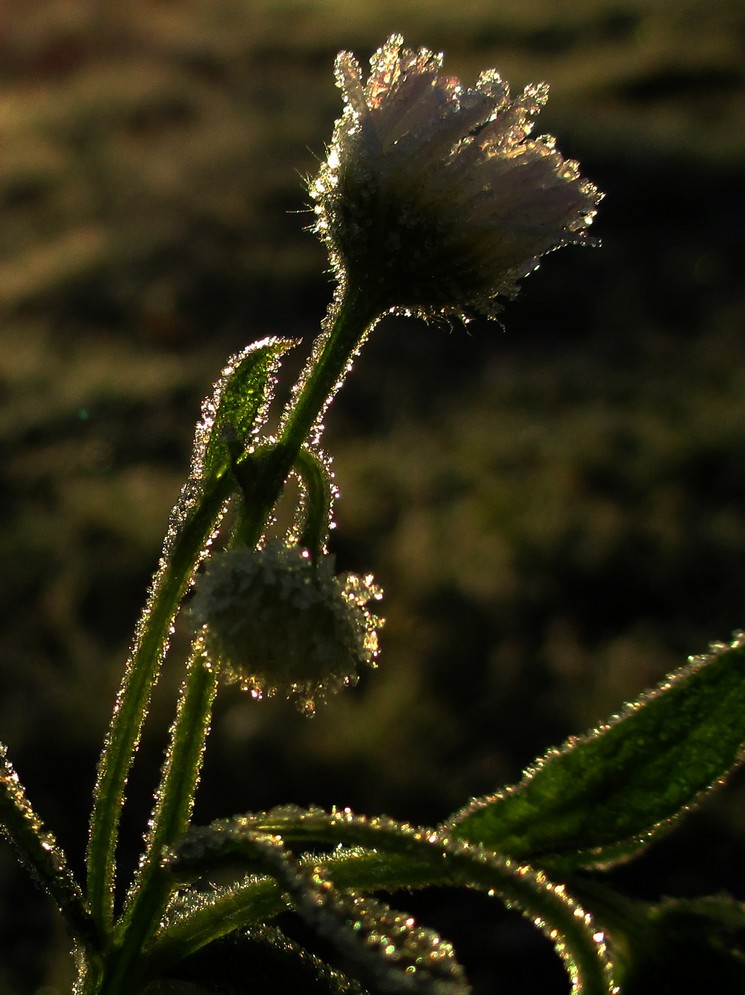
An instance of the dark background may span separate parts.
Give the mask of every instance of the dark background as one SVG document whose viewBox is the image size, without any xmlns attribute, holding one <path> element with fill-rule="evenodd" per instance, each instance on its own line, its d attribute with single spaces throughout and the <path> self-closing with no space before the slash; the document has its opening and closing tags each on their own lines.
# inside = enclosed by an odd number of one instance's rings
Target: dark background
<svg viewBox="0 0 745 995">
<path fill-rule="evenodd" d="M 597 0 L 560 4 L 548 0 L 355 2 L 4 0 L 0 18 L 0 578 L 2 625 L 0 731 L 33 802 L 80 868 L 95 765 L 132 631 L 186 467 L 199 403 L 230 352 L 268 334 L 301 336 L 305 343 L 287 363 L 286 386 L 318 327 L 331 292 L 323 251 L 304 229 L 310 221 L 301 177 L 314 173 L 341 104 L 331 76 L 334 53 L 347 47 L 365 59 L 393 31 L 447 54 L 446 68 L 472 83 L 480 69 L 496 66 L 515 88 L 546 78 L 553 93 L 539 124 L 606 194 L 595 226 L 602 250 L 569 249 L 547 259 L 497 323 L 447 329 L 389 319 L 377 329 L 327 419 L 326 448 L 332 452 L 341 493 L 333 544 L 340 568 L 374 572 L 387 594 L 381 668 L 308 721 L 281 702 L 255 705 L 231 689 L 220 695 L 196 817 L 199 821 L 287 801 L 341 805 L 433 824 L 469 798 L 515 779 L 534 755 L 616 711 L 625 700 L 745 622 L 742 576 L 745 559 L 745 299 L 741 291 L 745 133 L 745 8 L 736 0 Z M 567 990 L 547 945 L 492 903 L 437 894 L 398 900 L 456 941 L 478 994 L 517 984 L 522 994 Z M 745 792 L 738 780 L 617 881 L 628 893 L 693 895 L 727 888 L 742 898 Z M 67 942 L 48 901 L 33 891 L 5 846 L 0 851 L 0 993 L 54 995 L 70 988 Z M 134 864 L 180 675 L 175 660 L 163 676 L 133 781 L 122 852 L 126 870 Z"/>
</svg>

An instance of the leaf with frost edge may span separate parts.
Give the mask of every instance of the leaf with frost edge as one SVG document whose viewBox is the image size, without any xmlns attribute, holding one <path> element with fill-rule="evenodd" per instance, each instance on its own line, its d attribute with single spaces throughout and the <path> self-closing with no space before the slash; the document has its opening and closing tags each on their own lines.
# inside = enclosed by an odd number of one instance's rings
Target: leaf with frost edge
<svg viewBox="0 0 745 995">
<path fill-rule="evenodd" d="M 343 959 L 345 970 L 378 991 L 393 991 L 418 995 L 466 995 L 470 991 L 461 967 L 455 959 L 452 947 L 431 930 L 417 926 L 412 916 L 396 912 L 381 902 L 366 897 L 356 891 L 337 887 L 320 859 L 298 862 L 284 846 L 280 837 L 250 826 L 251 820 L 239 818 L 191 829 L 176 848 L 169 863 L 179 865 L 178 851 L 186 855 L 185 862 L 196 859 L 197 864 L 224 851 L 226 857 L 244 854 L 260 870 L 274 878 L 294 910 L 321 936 L 335 948 Z"/>
<path fill-rule="evenodd" d="M 234 866 L 247 861 L 252 870 L 257 871 L 255 835 L 306 845 L 313 842 L 335 847 L 334 854 L 321 858 L 311 853 L 300 859 L 300 865 L 322 869 L 338 887 L 359 892 L 390 891 L 441 884 L 479 888 L 521 912 L 551 940 L 572 982 L 572 995 L 609 995 L 618 991 L 604 938 L 590 915 L 562 886 L 550 881 L 544 872 L 464 842 L 454 840 L 436 830 L 398 823 L 387 817 L 356 816 L 349 810 L 306 809 L 288 804 L 267 812 L 219 820 L 206 827 L 192 827 L 164 857 L 164 869 L 181 881 L 192 880 L 225 862 Z M 236 884 L 212 892 L 197 909 L 184 913 L 176 907 L 168 915 L 169 922 L 156 941 L 152 953 L 155 964 L 169 964 L 240 926 L 271 918 L 285 906 L 270 879 L 252 876 Z"/>
<path fill-rule="evenodd" d="M 585 736 L 570 738 L 561 748 L 552 750 L 526 770 L 522 781 L 491 796 L 475 799 L 442 826 L 457 837 L 480 843 L 496 851 L 562 871 L 606 867 L 635 855 L 672 826 L 713 788 L 722 783 L 743 758 L 745 738 L 745 669 L 735 666 L 745 659 L 745 633 L 735 633 L 731 644 L 713 644 L 707 654 L 690 658 L 689 663 Z"/>
<path fill-rule="evenodd" d="M 229 443 L 225 433 L 234 432 L 238 443 L 244 448 L 250 435 L 255 435 L 264 422 L 273 392 L 273 378 L 283 354 L 296 345 L 296 340 L 269 337 L 252 344 L 229 358 L 213 388 L 202 404 L 201 417 L 195 433 L 190 479 L 204 482 L 207 478 L 219 476 L 229 466 Z"/>
<path fill-rule="evenodd" d="M 84 906 L 82 892 L 70 869 L 65 855 L 52 834 L 46 829 L 31 805 L 16 772 L 7 757 L 7 748 L 0 743 L 0 834 L 6 837 L 15 847 L 21 861 L 29 870 L 33 877 L 52 897 L 76 937 L 85 940 L 91 939 L 95 932 L 93 924 Z"/>
</svg>

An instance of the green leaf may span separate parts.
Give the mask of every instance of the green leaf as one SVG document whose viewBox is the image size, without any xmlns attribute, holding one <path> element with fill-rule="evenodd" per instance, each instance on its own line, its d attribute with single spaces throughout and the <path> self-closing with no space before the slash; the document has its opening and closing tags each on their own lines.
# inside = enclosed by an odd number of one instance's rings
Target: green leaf
<svg viewBox="0 0 745 995">
<path fill-rule="evenodd" d="M 564 871 L 581 868 L 604 867 L 635 854 L 662 833 L 728 775 L 741 762 L 745 737 L 745 634 L 737 632 L 731 644 L 714 644 L 706 655 L 697 657 L 590 733 L 567 741 L 561 748 L 553 750 L 527 770 L 520 782 L 493 795 L 475 800 L 444 825 L 453 835 L 508 855 Z"/>
<path fill-rule="evenodd" d="M 242 850 L 276 880 L 298 914 L 321 936 L 339 952 L 345 969 L 375 991 L 410 993 L 414 995 L 467 995 L 469 988 L 451 947 L 432 931 L 418 926 L 412 917 L 395 911 L 378 901 L 336 886 L 327 870 L 318 863 L 298 863 L 276 836 L 253 830 L 248 820 L 224 820 L 204 830 L 190 831 L 187 849 L 200 858 L 203 847 L 214 852 L 220 848 L 220 840 L 234 854 Z"/>
<path fill-rule="evenodd" d="M 15 845 L 20 859 L 40 885 L 52 896 L 74 935 L 82 941 L 91 942 L 95 936 L 93 924 L 84 906 L 82 893 L 68 866 L 65 856 L 52 834 L 45 829 L 41 820 L 32 808 L 18 777 L 6 754 L 6 748 L 0 744 L 0 833 L 5 836 Z"/>
<path fill-rule="evenodd" d="M 268 338 L 250 345 L 230 358 L 209 396 L 203 401 L 201 422 L 197 425 L 190 478 L 201 482 L 221 476 L 230 464 L 233 444 L 243 453 L 251 436 L 263 422 L 273 391 L 275 373 L 282 355 L 296 344 L 292 339 Z"/>
<path fill-rule="evenodd" d="M 301 917 L 339 952 L 345 969 L 373 991 L 399 992 L 414 995 L 466 995 L 471 990 L 455 957 L 452 946 L 431 930 L 418 926 L 413 917 L 395 910 L 375 899 L 336 887 L 327 871 L 319 866 L 296 866 L 283 875 L 281 881 Z"/>
<path fill-rule="evenodd" d="M 608 995 L 615 990 L 615 980 L 602 933 L 598 931 L 591 916 L 560 886 L 549 880 L 545 873 L 467 843 L 456 841 L 437 830 L 410 826 L 385 817 L 356 816 L 348 810 L 302 809 L 287 805 L 268 812 L 241 816 L 190 829 L 164 857 L 164 868 L 182 882 L 221 866 L 247 864 L 252 873 L 261 870 L 261 846 L 281 846 L 280 841 L 303 845 L 318 843 L 334 848 L 334 854 L 322 857 L 309 853 L 300 862 L 304 873 L 319 874 L 319 885 L 357 894 L 442 884 L 478 888 L 521 912 L 551 939 L 572 981 L 572 995 Z M 155 965 L 167 965 L 238 927 L 266 920 L 285 907 L 270 881 L 252 876 L 237 884 L 212 892 L 198 907 L 185 912 L 176 907 L 166 918 L 165 930 L 156 938 L 151 954 Z M 292 884 L 279 865 L 271 871 L 284 891 L 292 894 Z"/>
</svg>

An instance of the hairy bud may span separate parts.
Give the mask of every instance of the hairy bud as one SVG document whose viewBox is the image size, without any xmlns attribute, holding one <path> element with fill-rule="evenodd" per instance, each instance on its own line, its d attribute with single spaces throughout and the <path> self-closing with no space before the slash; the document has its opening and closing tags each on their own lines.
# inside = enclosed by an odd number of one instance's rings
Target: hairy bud
<svg viewBox="0 0 745 995">
<path fill-rule="evenodd" d="M 274 543 L 258 550 L 243 549 L 212 555 L 199 581 L 190 611 L 200 628 L 206 653 L 219 665 L 222 678 L 237 683 L 258 698 L 281 694 L 295 700 L 303 711 L 312 712 L 317 699 L 357 682 L 359 666 L 374 666 L 378 651 L 377 631 L 383 621 L 366 607 L 383 596 L 370 577 L 334 574 L 334 557 L 325 554 L 313 560 L 303 548 Z"/>
</svg>

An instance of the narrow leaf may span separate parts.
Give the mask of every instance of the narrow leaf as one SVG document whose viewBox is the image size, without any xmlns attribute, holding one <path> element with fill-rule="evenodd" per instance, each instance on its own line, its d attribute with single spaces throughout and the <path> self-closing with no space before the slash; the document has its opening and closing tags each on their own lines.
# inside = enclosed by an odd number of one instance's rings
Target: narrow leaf
<svg viewBox="0 0 745 995">
<path fill-rule="evenodd" d="M 356 816 L 346 809 L 326 813 L 319 809 L 303 810 L 290 805 L 265 813 L 218 821 L 208 827 L 191 829 L 165 858 L 165 867 L 178 877 L 201 873 L 223 861 L 237 863 L 242 855 L 256 871 L 256 834 L 292 843 L 353 847 L 322 859 L 309 855 L 303 862 L 345 891 L 364 892 L 443 884 L 480 888 L 524 914 L 552 940 L 571 978 L 573 995 L 607 995 L 615 990 L 612 969 L 601 933 L 585 910 L 559 885 L 552 883 L 545 874 L 479 847 L 453 840 L 439 831 L 400 824 L 389 818 Z M 263 879 L 252 878 L 214 895 L 190 916 L 181 917 L 155 942 L 154 959 L 178 955 L 179 948 L 194 949 L 216 935 L 223 935 L 229 928 L 272 915 L 272 895 Z"/>
<path fill-rule="evenodd" d="M 631 856 L 668 829 L 715 785 L 720 784 L 742 759 L 745 736 L 745 634 L 737 632 L 731 644 L 714 644 L 707 654 L 695 658 L 589 734 L 568 740 L 561 748 L 552 750 L 528 769 L 520 782 L 493 795 L 474 800 L 443 827 L 456 837 L 478 843 L 502 853 L 564 871 L 606 866 Z"/>
<path fill-rule="evenodd" d="M 417 926 L 413 917 L 395 911 L 379 901 L 337 888 L 322 866 L 303 866 L 283 859 L 276 862 L 273 873 L 292 901 L 295 909 L 305 921 L 338 950 L 346 967 L 365 984 L 377 992 L 396 992 L 417 995 L 466 995 L 470 990 L 451 946 L 432 931 Z M 278 852 L 278 845 L 270 836 L 267 851 L 269 859 Z"/>
<path fill-rule="evenodd" d="M 30 871 L 38 883 L 51 895 L 76 937 L 89 942 L 94 936 L 93 924 L 85 908 L 81 891 L 69 868 L 64 854 L 52 834 L 47 831 L 33 809 L 14 769 L 7 758 L 6 748 L 0 744 L 0 830 L 15 846 L 21 861 Z"/>
<path fill-rule="evenodd" d="M 377 992 L 398 992 L 416 995 L 467 995 L 469 989 L 460 966 L 455 959 L 451 946 L 430 930 L 418 927 L 412 917 L 393 911 L 383 904 L 359 894 L 338 889 L 320 864 L 298 864 L 278 837 L 255 831 L 244 821 L 231 825 L 232 820 L 226 820 L 204 830 L 190 833 L 186 849 L 197 857 L 201 848 L 220 850 L 220 840 L 233 855 L 242 851 L 275 878 L 297 913 L 338 951 L 349 971 Z"/>
<path fill-rule="evenodd" d="M 219 476 L 229 465 L 231 440 L 235 440 L 243 449 L 264 419 L 274 386 L 274 375 L 281 356 L 295 344 L 291 339 L 268 338 L 249 346 L 229 359 L 210 395 L 204 400 L 201 420 L 197 427 L 191 476 L 198 479 Z"/>
<path fill-rule="evenodd" d="M 190 831 L 179 849 L 187 854 L 186 861 L 202 863 L 207 852 L 225 851 L 235 859 L 241 852 L 275 879 L 297 913 L 340 953 L 345 968 L 377 992 L 396 992 L 426 995 L 467 995 L 469 988 L 451 947 L 430 930 L 418 927 L 411 916 L 395 912 L 383 904 L 357 893 L 337 888 L 326 870 L 314 862 L 298 863 L 284 847 L 279 837 L 251 829 L 248 820 L 226 820 L 209 827 Z"/>
<path fill-rule="evenodd" d="M 628 949 L 624 989 L 624 995 L 643 995 L 656 987 L 656 980 L 664 975 L 669 992 L 745 992 L 745 950 L 742 945 L 745 926 L 745 905 L 724 894 L 689 900 L 669 899 L 648 908 L 643 924 L 646 928 L 645 942 Z"/>
</svg>

